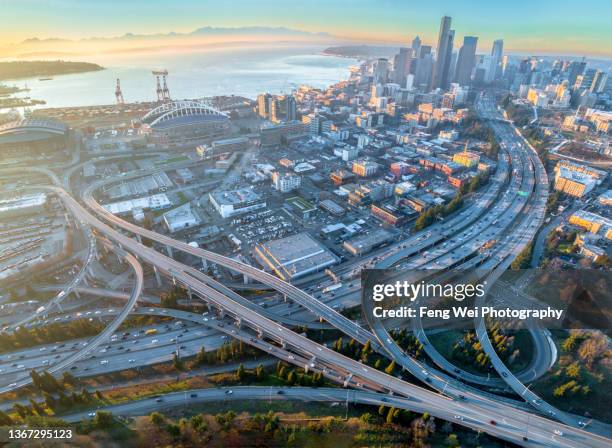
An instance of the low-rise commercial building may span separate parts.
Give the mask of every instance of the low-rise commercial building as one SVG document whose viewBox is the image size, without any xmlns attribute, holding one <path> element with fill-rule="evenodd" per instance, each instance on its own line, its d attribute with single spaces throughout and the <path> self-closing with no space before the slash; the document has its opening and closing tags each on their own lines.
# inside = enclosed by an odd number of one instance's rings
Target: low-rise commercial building
<svg viewBox="0 0 612 448">
<path fill-rule="evenodd" d="M 164 212 L 163 219 L 164 223 L 168 230 L 172 233 L 194 227 L 200 224 L 200 221 L 193 211 L 190 204 L 188 203 L 183 205 L 165 213 Z"/>
<path fill-rule="evenodd" d="M 306 233 L 300 233 L 288 237 L 264 243 L 255 247 L 255 253 L 258 260 L 262 266 L 271 270 L 280 278 L 287 281 L 315 272 L 322 270 L 339 262 L 338 258 L 328 250 L 320 243 Z"/>
<path fill-rule="evenodd" d="M 303 220 L 307 220 L 311 218 L 315 214 L 317 210 L 315 206 L 311 203 L 302 197 L 298 196 L 294 196 L 285 200 L 284 206 L 291 214 L 299 219 Z"/>
<path fill-rule="evenodd" d="M 156 211 L 168 208 L 172 206 L 172 203 L 165 194 L 158 194 L 150 196 L 107 204 L 102 206 L 109 212 L 116 215 L 120 215 L 130 213 L 135 209 Z"/>
<path fill-rule="evenodd" d="M 281 173 L 276 171 L 272 173 L 272 184 L 275 189 L 283 193 L 290 192 L 299 188 L 301 184 L 301 177 L 290 173 Z"/>
<path fill-rule="evenodd" d="M 319 206 L 326 211 L 335 216 L 342 216 L 345 212 L 344 208 L 332 200 L 330 199 L 325 199 L 319 203 Z"/>
<path fill-rule="evenodd" d="M 354 255 L 361 255 L 369 252 L 375 248 L 390 242 L 395 238 L 394 234 L 384 229 L 377 229 L 367 234 L 356 237 L 343 243 L 343 247 L 349 252 Z"/>
<path fill-rule="evenodd" d="M 569 217 L 569 223 L 580 227 L 594 234 L 598 234 L 612 241 L 612 220 L 601 216 L 594 213 L 583 210 L 578 210 Z"/>
<path fill-rule="evenodd" d="M 574 171 L 561 166 L 555 169 L 555 176 L 554 189 L 574 197 L 581 197 L 591 191 L 595 186 L 597 182 L 596 178 L 584 172 Z"/>
<path fill-rule="evenodd" d="M 480 159 L 480 155 L 471 151 L 464 150 L 458 153 L 454 154 L 453 158 L 453 162 L 466 167 L 470 168 L 478 165 Z"/>
<path fill-rule="evenodd" d="M 367 177 L 372 176 L 377 173 L 378 165 L 376 162 L 366 159 L 362 159 L 360 160 L 356 160 L 352 165 L 352 172 L 358 176 L 363 177 Z"/>
<path fill-rule="evenodd" d="M 394 226 L 402 226 L 406 224 L 410 219 L 410 215 L 405 213 L 400 207 L 394 205 L 388 204 L 383 204 L 377 205 L 373 204 L 371 207 L 371 214 L 378 218 L 387 224 Z M 414 217 L 416 217 L 416 211 L 411 214 Z"/>
<path fill-rule="evenodd" d="M 342 169 L 338 169 L 340 170 L 335 171 L 330 174 L 330 179 L 334 185 L 339 186 L 347 183 L 352 182 L 355 177 L 353 173 Z"/>
<path fill-rule="evenodd" d="M 262 199 L 259 195 L 252 190 L 247 188 L 241 188 L 243 189 L 213 192 L 209 193 L 209 198 L 212 204 L 221 216 L 225 218 L 254 211 L 266 207 L 266 201 Z"/>
</svg>

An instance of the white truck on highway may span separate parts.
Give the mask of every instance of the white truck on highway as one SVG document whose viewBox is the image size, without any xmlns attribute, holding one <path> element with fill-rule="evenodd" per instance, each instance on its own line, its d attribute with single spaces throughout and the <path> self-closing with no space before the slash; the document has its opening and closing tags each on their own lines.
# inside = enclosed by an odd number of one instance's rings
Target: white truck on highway
<svg viewBox="0 0 612 448">
<path fill-rule="evenodd" d="M 342 287 L 343 284 L 341 283 L 337 283 L 326 287 L 321 291 L 324 293 L 326 293 L 331 292 L 338 289 Z"/>
</svg>

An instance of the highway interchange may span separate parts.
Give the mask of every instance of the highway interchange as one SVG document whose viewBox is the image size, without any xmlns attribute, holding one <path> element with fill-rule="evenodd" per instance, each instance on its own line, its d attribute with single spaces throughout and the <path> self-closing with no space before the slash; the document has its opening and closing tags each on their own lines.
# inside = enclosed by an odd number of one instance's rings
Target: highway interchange
<svg viewBox="0 0 612 448">
<path fill-rule="evenodd" d="M 89 211 L 56 182 L 56 186 L 44 188 L 58 196 L 82 226 L 92 228 L 118 246 L 135 270 L 137 279 L 142 276 L 141 263 L 153 265 L 158 276 L 162 274 L 185 287 L 188 291 L 219 310 L 220 318 L 230 318 L 236 325 L 219 326 L 220 321 L 204 323 L 298 366 L 321 372 L 329 379 L 362 391 L 353 394 L 391 393 L 399 408 L 427 411 L 436 416 L 524 445 L 571 446 L 608 446 L 607 438 L 583 430 L 576 418 L 560 413 L 530 393 L 517 376 L 501 374 L 502 381 L 538 410 L 565 423 L 560 424 L 527 410 L 524 404 L 498 398 L 465 385 L 461 376 L 454 378 L 405 354 L 394 342 L 383 327 L 371 322 L 372 333 L 304 290 L 253 267 L 224 256 L 201 249 L 128 223 L 109 213 L 95 201 L 94 193 L 101 183 L 94 184 L 83 192 L 82 198 Z M 402 241 L 389 255 L 365 260 L 353 270 L 366 266 L 385 267 L 395 265 L 419 269 L 478 268 L 493 275 L 500 274 L 532 238 L 541 224 L 548 190 L 546 175 L 537 156 L 514 131 L 511 125 L 496 117 L 490 117 L 503 149 L 497 173 L 487 189 L 473 200 L 469 207 L 452 217 Z M 432 392 L 347 358 L 291 330 L 286 325 L 296 324 L 290 315 L 284 318 L 251 302 L 199 271 L 140 243 L 142 236 L 154 241 L 169 251 L 178 250 L 243 273 L 248 277 L 272 288 L 335 328 L 362 343 L 369 341 L 373 348 L 396 362 L 418 379 L 441 393 Z M 94 341 L 47 369 L 52 372 L 63 371 L 110 337 L 133 307 L 143 287 L 140 278 L 123 310 Z M 493 347 L 487 347 L 488 336 L 478 322 L 478 335 L 488 353 Z M 501 373 L 510 372 L 497 357 L 491 356 L 495 369 Z M 27 378 L 0 389 L 13 390 L 26 384 Z M 485 254 L 480 249 L 489 240 L 497 241 L 492 249 Z M 495 114 L 488 103 L 486 113 Z M 564 435 L 560 437 L 555 433 L 560 427 Z M 499 387 L 500 378 L 493 382 Z M 91 213 L 101 216 L 105 223 Z"/>
</svg>

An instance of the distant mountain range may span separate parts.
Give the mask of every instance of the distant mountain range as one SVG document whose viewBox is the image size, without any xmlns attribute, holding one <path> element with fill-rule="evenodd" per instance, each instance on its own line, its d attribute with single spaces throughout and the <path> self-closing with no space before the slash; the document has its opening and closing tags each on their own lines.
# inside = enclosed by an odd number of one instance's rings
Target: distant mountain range
<svg viewBox="0 0 612 448">
<path fill-rule="evenodd" d="M 206 26 L 187 33 L 179 33 L 175 32 L 151 34 L 141 34 L 127 33 L 123 35 L 114 37 L 96 37 L 84 38 L 77 40 L 82 42 L 101 41 L 127 41 L 131 40 L 152 39 L 197 36 L 250 35 L 300 37 L 327 38 L 334 38 L 334 36 L 325 32 L 312 32 L 284 27 L 270 27 L 256 26 L 234 27 L 218 27 Z M 41 39 L 34 37 L 22 41 L 21 44 L 28 45 L 42 43 L 50 43 L 73 42 L 75 40 L 59 38 L 49 38 Z"/>
</svg>

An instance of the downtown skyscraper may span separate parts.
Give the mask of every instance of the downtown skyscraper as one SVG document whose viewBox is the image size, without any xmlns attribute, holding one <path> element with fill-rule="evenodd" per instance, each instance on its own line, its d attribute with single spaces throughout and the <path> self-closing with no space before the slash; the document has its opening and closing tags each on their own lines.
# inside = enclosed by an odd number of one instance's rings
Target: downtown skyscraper
<svg viewBox="0 0 612 448">
<path fill-rule="evenodd" d="M 464 36 L 463 44 L 459 52 L 456 67 L 454 80 L 461 85 L 469 85 L 471 81 L 471 77 L 476 61 L 476 50 L 478 37 L 472 36 Z"/>
<path fill-rule="evenodd" d="M 451 22 L 451 17 L 447 16 L 442 16 L 438 39 L 436 58 L 436 60 L 431 81 L 431 90 L 438 88 L 445 89 L 448 87 L 450 80 L 449 74 L 453 49 L 454 35 L 454 30 L 450 30 Z"/>
<path fill-rule="evenodd" d="M 491 55 L 489 69 L 487 72 L 486 82 L 491 82 L 497 79 L 501 76 L 501 63 L 503 55 L 503 39 L 494 40 Z"/>
</svg>

